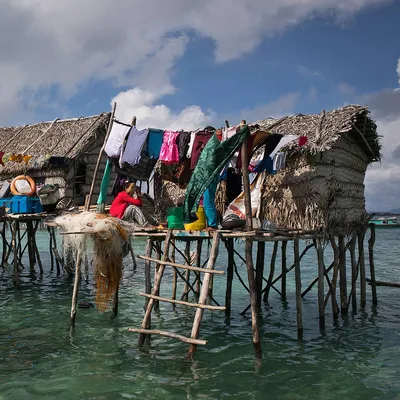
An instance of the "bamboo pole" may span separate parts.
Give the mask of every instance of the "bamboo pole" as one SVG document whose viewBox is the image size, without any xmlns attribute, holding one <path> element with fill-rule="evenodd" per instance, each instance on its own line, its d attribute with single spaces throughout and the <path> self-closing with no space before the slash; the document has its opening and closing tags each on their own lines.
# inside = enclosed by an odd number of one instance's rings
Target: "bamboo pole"
<svg viewBox="0 0 400 400">
<path fill-rule="evenodd" d="M 108 125 L 107 132 L 104 141 L 99 153 L 94 172 L 93 173 L 92 181 L 89 194 L 85 202 L 85 211 L 89 211 L 92 198 L 95 185 L 98 172 L 103 153 L 108 139 L 110 134 L 116 109 L 116 102 L 114 102 L 111 115 L 109 124 Z"/>
<path fill-rule="evenodd" d="M 322 329 L 325 325 L 325 320 L 324 287 L 325 268 L 324 261 L 324 250 L 320 239 L 316 239 L 316 244 L 318 263 L 318 295 L 319 317 L 319 324 Z"/>
<path fill-rule="evenodd" d="M 282 293 L 281 297 L 282 301 L 286 301 L 287 300 L 286 289 L 286 278 L 287 258 L 287 241 L 282 241 L 281 251 L 282 257 L 282 270 L 281 274 L 282 278 L 281 283 L 281 293 Z"/>
<path fill-rule="evenodd" d="M 198 240 L 197 242 L 196 253 L 196 267 L 199 268 L 201 267 L 201 262 L 202 244 L 202 240 Z M 200 285 L 201 281 L 200 274 L 199 272 L 196 273 L 196 294 L 197 298 L 199 297 L 200 293 Z"/>
<path fill-rule="evenodd" d="M 262 287 L 264 271 L 265 255 L 265 242 L 258 242 L 257 247 L 256 271 L 256 282 L 257 298 L 257 302 L 258 308 L 261 308 L 262 292 Z"/>
<path fill-rule="evenodd" d="M 39 267 L 40 274 L 43 275 L 44 271 L 43 270 L 43 266 L 42 264 L 39 250 L 37 246 L 36 239 L 36 234 L 40 221 L 37 221 L 32 233 L 32 239 L 33 243 L 34 253 L 36 255 L 36 259 Z"/>
<path fill-rule="evenodd" d="M 373 305 L 376 306 L 378 302 L 377 299 L 376 283 L 375 274 L 375 270 L 374 255 L 373 250 L 375 242 L 376 235 L 375 234 L 375 226 L 374 224 L 370 224 L 370 228 L 371 234 L 370 238 L 368 242 L 369 256 L 370 270 L 371 282 Z"/>
<path fill-rule="evenodd" d="M 116 318 L 118 313 L 119 299 L 119 282 L 114 293 L 112 307 L 112 318 Z"/>
<path fill-rule="evenodd" d="M 128 241 L 129 251 L 130 253 L 132 258 L 133 266 L 133 271 L 135 272 L 137 269 L 137 265 L 136 258 L 134 252 L 132 243 L 132 239 L 130 235 Z"/>
<path fill-rule="evenodd" d="M 360 276 L 360 303 L 361 307 L 365 307 L 366 303 L 366 280 L 365 261 L 364 246 L 364 242 L 365 232 L 359 232 L 358 235 L 358 250 L 359 254 Z"/>
<path fill-rule="evenodd" d="M 1 222 L 3 223 L 2 230 L 2 267 L 5 268 L 5 267 L 6 261 L 5 263 L 6 257 L 7 247 L 6 228 L 6 222 L 5 220 Z"/>
<path fill-rule="evenodd" d="M 142 324 L 141 329 L 149 329 L 151 314 L 153 307 L 154 303 L 154 299 L 149 299 L 148 302 L 144 318 Z M 161 264 L 156 278 L 155 280 L 153 289 L 151 294 L 155 296 L 158 292 L 161 284 L 161 280 L 164 272 L 165 266 Z M 169 249 L 170 243 L 172 236 L 172 230 L 168 230 L 167 236 L 166 236 L 165 240 L 163 256 L 163 261 L 167 261 L 169 253 Z M 138 344 L 139 346 L 143 345 L 146 338 L 146 334 L 142 333 L 139 337 Z"/>
<path fill-rule="evenodd" d="M 211 270 L 213 269 L 218 255 L 220 238 L 220 233 L 217 231 L 215 231 L 209 258 L 206 269 Z M 192 328 L 191 339 L 197 340 L 199 336 L 201 323 L 204 311 L 204 309 L 198 308 L 196 312 Z M 199 301 L 198 303 L 205 306 L 208 296 L 208 289 L 209 281 L 211 274 L 209 273 L 205 273 L 201 290 Z M 185 359 L 192 359 L 196 350 L 196 344 L 191 344 Z"/>
<path fill-rule="evenodd" d="M 200 345 L 206 345 L 208 341 L 204 340 L 201 340 L 188 338 L 171 332 L 157 330 L 141 329 L 133 328 L 129 328 L 128 331 L 136 333 L 140 333 L 142 335 L 150 335 L 154 334 L 166 337 L 177 339 L 183 342 L 188 343 L 195 346 Z"/>
<path fill-rule="evenodd" d="M 54 268 L 54 256 L 52 248 L 53 246 L 53 239 L 51 233 L 51 228 L 49 227 L 47 227 L 47 230 L 49 234 L 49 247 L 50 261 L 51 265 L 50 272 L 53 272 Z"/>
<path fill-rule="evenodd" d="M 295 274 L 296 298 L 296 309 L 298 337 L 301 338 L 303 333 L 302 310 L 301 287 L 301 276 L 299 256 L 299 239 L 296 237 L 294 240 L 294 252 Z"/>
<path fill-rule="evenodd" d="M 347 314 L 348 310 L 347 288 L 346 267 L 346 254 L 345 239 L 343 235 L 339 235 L 339 264 L 340 286 L 341 309 L 341 314 Z"/>
<path fill-rule="evenodd" d="M 230 315 L 231 311 L 232 285 L 233 281 L 234 267 L 234 254 L 233 250 L 234 246 L 234 239 L 232 238 L 227 238 L 225 244 L 226 242 L 226 247 L 228 255 L 227 276 L 227 282 L 225 298 L 226 315 Z"/>
<path fill-rule="evenodd" d="M 375 279 L 375 286 L 391 287 L 396 288 L 400 288 L 400 283 L 391 282 L 377 281 Z M 366 280 L 371 286 L 372 284 L 372 280 L 367 278 Z"/>
<path fill-rule="evenodd" d="M 80 279 L 81 254 L 81 253 L 80 249 L 78 249 L 76 257 L 76 265 L 74 283 L 72 301 L 71 309 L 70 326 L 73 327 L 75 326 L 76 316 L 76 310 L 78 294 L 78 290 Z"/>
<path fill-rule="evenodd" d="M 280 242 L 274 242 L 273 252 L 272 253 L 270 267 L 270 271 L 267 283 L 267 286 L 264 295 L 264 302 L 268 304 L 268 299 L 271 287 L 272 287 L 272 282 L 274 277 L 275 271 L 275 267 L 276 259 L 279 243 Z"/>
<path fill-rule="evenodd" d="M 176 300 L 177 288 L 177 276 L 178 276 L 176 268 L 173 268 L 172 274 L 173 272 L 172 281 L 172 294 L 171 298 L 172 300 Z M 172 246 L 171 251 L 171 258 L 170 256 L 171 263 L 175 264 L 175 239 L 172 239 L 171 242 Z"/>
<path fill-rule="evenodd" d="M 18 271 L 18 262 L 17 245 L 16 240 L 17 242 L 17 237 L 16 226 L 17 222 L 10 222 L 10 227 L 12 235 L 12 247 L 14 259 L 14 275 L 13 279 L 15 287 L 18 288 L 20 287 L 20 281 Z"/>
</svg>

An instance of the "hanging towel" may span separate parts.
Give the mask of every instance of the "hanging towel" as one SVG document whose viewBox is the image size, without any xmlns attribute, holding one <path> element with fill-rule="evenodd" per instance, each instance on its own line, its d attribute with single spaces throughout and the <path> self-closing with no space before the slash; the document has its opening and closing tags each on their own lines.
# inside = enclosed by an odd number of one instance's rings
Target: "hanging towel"
<svg viewBox="0 0 400 400">
<path fill-rule="evenodd" d="M 141 158 L 141 152 L 145 142 L 148 136 L 149 130 L 145 129 L 139 131 L 136 127 L 132 127 L 129 133 L 129 135 L 122 155 L 120 164 L 121 168 L 124 163 L 126 163 L 133 166 L 139 163 Z"/>
<path fill-rule="evenodd" d="M 222 132 L 222 141 L 224 141 L 231 137 L 235 135 L 237 131 L 237 129 L 234 125 L 233 127 L 225 128 Z"/>
<path fill-rule="evenodd" d="M 200 155 L 208 142 L 214 134 L 214 131 L 210 131 L 206 129 L 207 130 L 201 131 L 196 133 L 193 146 L 191 158 L 191 169 L 194 170 L 199 159 Z"/>
<path fill-rule="evenodd" d="M 100 192 L 98 197 L 97 204 L 105 204 L 107 200 L 108 189 L 111 176 L 112 168 L 112 164 L 108 158 L 107 160 L 102 180 L 100 188 Z"/>
<path fill-rule="evenodd" d="M 285 168 L 286 166 L 286 154 L 281 152 L 277 152 L 274 157 L 273 160 L 273 170 L 278 171 Z"/>
<path fill-rule="evenodd" d="M 196 212 L 199 205 L 200 199 L 204 192 L 210 185 L 213 181 L 216 175 L 219 175 L 221 171 L 225 166 L 228 161 L 238 149 L 250 132 L 248 126 L 244 126 L 237 134 L 223 142 L 219 141 L 216 135 L 213 135 L 204 148 L 199 158 L 186 192 L 183 208 L 183 215 L 185 223 L 193 222 L 197 220 Z"/>
<path fill-rule="evenodd" d="M 177 141 L 178 136 L 180 132 L 166 131 L 164 133 L 162 146 L 161 149 L 159 159 L 165 163 L 169 164 L 178 163 L 179 161 L 179 153 Z"/>
<path fill-rule="evenodd" d="M 153 158 L 158 159 L 160 154 L 160 151 L 162 146 L 163 138 L 163 133 L 165 133 L 161 130 L 155 129 L 149 129 L 148 150 L 148 154 L 150 158 Z"/>
<path fill-rule="evenodd" d="M 130 126 L 114 121 L 112 125 L 111 132 L 106 144 L 105 149 L 106 154 L 110 157 L 120 157 L 122 148 L 124 141 L 128 134 L 132 126 Z"/>
<path fill-rule="evenodd" d="M 195 138 L 195 132 L 191 132 L 190 135 L 190 139 L 188 148 L 187 152 L 186 157 L 190 159 L 192 154 L 193 147 Z"/>
<path fill-rule="evenodd" d="M 287 135 L 282 137 L 278 144 L 274 149 L 269 155 L 270 155 L 272 159 L 278 151 L 283 147 L 289 143 L 297 139 L 299 137 L 296 135 Z"/>
</svg>

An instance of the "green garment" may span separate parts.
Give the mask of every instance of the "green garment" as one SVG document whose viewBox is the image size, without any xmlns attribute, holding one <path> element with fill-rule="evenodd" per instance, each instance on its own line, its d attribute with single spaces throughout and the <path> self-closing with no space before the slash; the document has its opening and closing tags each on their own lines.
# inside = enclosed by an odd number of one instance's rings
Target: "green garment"
<svg viewBox="0 0 400 400">
<path fill-rule="evenodd" d="M 222 142 L 220 142 L 215 133 L 207 143 L 200 155 L 198 162 L 194 170 L 186 191 L 183 207 L 183 215 L 184 223 L 190 223 L 197 220 L 196 212 L 198 209 L 201 197 L 205 191 L 224 167 L 250 133 L 248 126 L 244 126 L 240 131 L 230 138 Z"/>
<path fill-rule="evenodd" d="M 100 187 L 100 191 L 97 202 L 98 205 L 103 204 L 105 204 L 107 199 L 108 190 L 110 179 L 111 178 L 112 166 L 112 165 L 108 158 L 107 161 L 104 172 L 101 185 Z"/>
</svg>

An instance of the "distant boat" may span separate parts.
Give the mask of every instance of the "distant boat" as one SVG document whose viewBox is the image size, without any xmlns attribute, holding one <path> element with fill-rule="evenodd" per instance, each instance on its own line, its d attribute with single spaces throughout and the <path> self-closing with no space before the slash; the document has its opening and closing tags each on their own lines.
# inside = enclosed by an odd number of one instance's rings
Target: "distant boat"
<svg viewBox="0 0 400 400">
<path fill-rule="evenodd" d="M 400 228 L 400 223 L 397 218 L 398 217 L 381 217 L 381 218 L 370 220 L 372 221 L 369 222 L 374 224 L 376 228 Z"/>
</svg>

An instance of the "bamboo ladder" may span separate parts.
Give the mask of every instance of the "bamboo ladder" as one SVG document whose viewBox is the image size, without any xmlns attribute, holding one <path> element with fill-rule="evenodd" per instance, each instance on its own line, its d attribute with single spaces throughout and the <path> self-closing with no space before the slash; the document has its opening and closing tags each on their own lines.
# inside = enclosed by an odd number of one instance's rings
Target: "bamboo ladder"
<svg viewBox="0 0 400 400">
<path fill-rule="evenodd" d="M 191 359 L 196 351 L 197 345 L 206 345 L 208 341 L 199 339 L 200 327 L 204 311 L 205 309 L 225 311 L 225 306 L 214 306 L 206 304 L 209 296 L 209 283 L 212 275 L 223 275 L 224 271 L 214 269 L 216 259 L 218 254 L 220 239 L 220 233 L 216 231 L 213 238 L 210 256 L 208 260 L 206 268 L 200 268 L 187 265 L 178 264 L 170 261 L 168 256 L 170 243 L 173 238 L 171 229 L 166 235 L 164 247 L 163 259 L 161 260 L 145 256 L 139 256 L 137 257 L 148 262 L 152 262 L 159 266 L 158 272 L 156 275 L 154 285 L 151 294 L 143 293 L 139 294 L 149 299 L 142 324 L 140 328 L 130 328 L 129 331 L 140 334 L 138 342 L 140 346 L 144 344 L 146 337 L 153 334 L 177 339 L 190 345 L 186 358 Z M 166 266 L 187 270 L 191 270 L 200 273 L 204 273 L 204 276 L 198 303 L 164 298 L 156 295 L 159 291 L 164 271 Z M 150 329 L 150 319 L 155 301 L 160 301 L 197 308 L 192 327 L 191 336 L 189 337 L 170 332 Z"/>
</svg>

